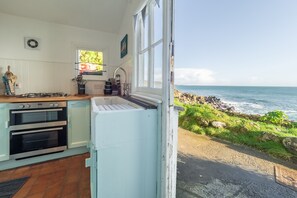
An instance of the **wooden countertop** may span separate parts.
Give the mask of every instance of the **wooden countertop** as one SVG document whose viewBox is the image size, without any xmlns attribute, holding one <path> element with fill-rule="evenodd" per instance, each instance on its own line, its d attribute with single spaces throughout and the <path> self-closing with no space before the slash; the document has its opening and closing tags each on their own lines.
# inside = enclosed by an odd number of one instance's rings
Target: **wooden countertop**
<svg viewBox="0 0 297 198">
<path fill-rule="evenodd" d="M 57 97 L 53 97 L 35 98 L 23 98 L 12 96 L 1 96 L 0 94 L 0 103 L 10 103 L 27 102 L 39 102 L 56 101 L 61 101 L 78 100 L 88 100 L 95 96 L 98 97 L 103 96 L 105 95 L 99 95 L 75 96 Z"/>
</svg>

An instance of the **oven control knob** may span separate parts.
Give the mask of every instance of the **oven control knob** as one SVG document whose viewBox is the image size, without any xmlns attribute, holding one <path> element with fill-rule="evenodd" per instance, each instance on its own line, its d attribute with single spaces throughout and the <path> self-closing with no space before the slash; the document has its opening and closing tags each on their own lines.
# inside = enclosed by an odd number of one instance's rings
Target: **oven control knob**
<svg viewBox="0 0 297 198">
<path fill-rule="evenodd" d="M 55 105 L 54 103 L 54 107 L 58 107 L 60 105 L 56 103 Z"/>
<path fill-rule="evenodd" d="M 48 105 L 50 106 L 48 107 L 54 107 L 54 104 L 52 103 Z"/>
<path fill-rule="evenodd" d="M 25 105 L 20 105 L 17 107 L 21 109 L 25 108 Z"/>
<path fill-rule="evenodd" d="M 24 104 L 24 108 L 30 108 L 32 106 L 30 104 L 26 104 L 25 106 Z"/>
</svg>

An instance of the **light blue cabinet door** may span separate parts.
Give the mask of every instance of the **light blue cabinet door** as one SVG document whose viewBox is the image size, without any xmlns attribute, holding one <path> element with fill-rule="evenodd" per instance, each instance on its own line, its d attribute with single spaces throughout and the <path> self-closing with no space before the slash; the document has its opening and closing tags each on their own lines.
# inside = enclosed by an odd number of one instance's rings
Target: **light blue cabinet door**
<svg viewBox="0 0 297 198">
<path fill-rule="evenodd" d="M 112 112 L 104 113 L 98 113 L 95 120 L 96 128 L 96 145 L 97 153 L 97 198 L 107 198 L 157 198 L 157 187 L 156 189 L 158 170 L 157 166 L 158 152 L 158 131 L 157 127 L 158 121 L 156 109 L 148 110 Z"/>
<path fill-rule="evenodd" d="M 90 101 L 88 100 L 84 100 L 80 101 L 68 101 L 68 147 L 71 148 L 81 147 L 82 146 L 86 146 L 90 140 Z"/>
<path fill-rule="evenodd" d="M 8 160 L 9 158 L 9 136 L 8 123 L 9 119 L 8 104 L 2 103 L 0 105 L 0 161 Z"/>
</svg>

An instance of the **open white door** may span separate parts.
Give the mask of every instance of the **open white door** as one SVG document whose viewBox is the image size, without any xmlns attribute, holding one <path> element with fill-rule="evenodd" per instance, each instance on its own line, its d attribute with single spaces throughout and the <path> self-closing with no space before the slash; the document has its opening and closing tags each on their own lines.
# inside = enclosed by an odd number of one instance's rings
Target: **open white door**
<svg viewBox="0 0 297 198">
<path fill-rule="evenodd" d="M 164 11 L 164 45 L 163 72 L 163 90 L 162 99 L 163 103 L 162 108 L 162 162 L 163 163 L 162 168 L 162 180 L 163 178 L 162 184 L 161 197 L 171 198 L 176 197 L 176 189 L 177 157 L 178 117 L 178 111 L 174 107 L 174 0 L 166 0 L 166 5 Z"/>
<path fill-rule="evenodd" d="M 135 34 L 134 51 L 135 57 L 134 61 L 135 65 L 132 96 L 152 102 L 158 103 L 159 113 L 159 127 L 160 133 L 158 151 L 159 160 L 158 164 L 159 170 L 158 169 L 157 193 L 157 197 L 164 198 L 174 198 L 176 195 L 176 176 L 177 154 L 177 142 L 178 112 L 174 108 L 174 0 L 146 0 L 134 16 Z M 161 67 L 161 82 L 157 82 L 158 78 L 157 71 Z M 157 33 L 162 38 L 156 38 Z M 156 49 L 161 46 L 161 52 Z M 161 61 L 156 60 L 161 56 Z M 157 26 L 161 24 L 161 28 Z"/>
</svg>

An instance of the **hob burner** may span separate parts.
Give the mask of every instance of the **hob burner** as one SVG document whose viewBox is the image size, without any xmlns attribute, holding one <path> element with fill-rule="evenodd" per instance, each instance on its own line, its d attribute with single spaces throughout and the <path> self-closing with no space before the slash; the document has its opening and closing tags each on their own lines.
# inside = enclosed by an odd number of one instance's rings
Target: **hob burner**
<svg viewBox="0 0 297 198">
<path fill-rule="evenodd" d="M 68 96 L 68 94 L 61 92 L 56 92 L 54 93 L 27 93 L 19 95 L 16 97 L 25 98 L 37 98 L 52 97 L 63 97 Z"/>
</svg>

